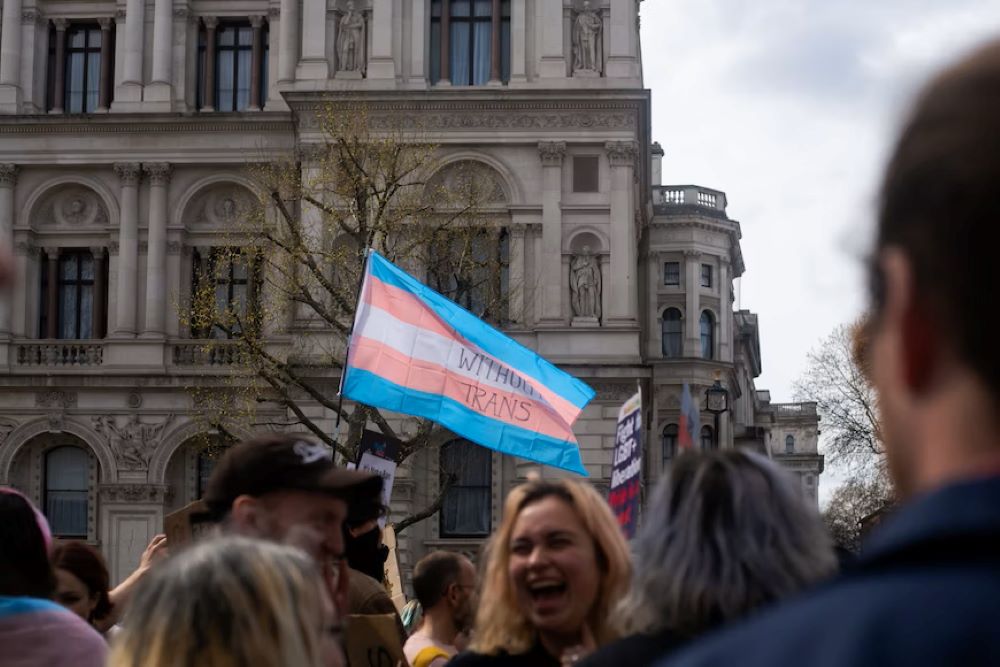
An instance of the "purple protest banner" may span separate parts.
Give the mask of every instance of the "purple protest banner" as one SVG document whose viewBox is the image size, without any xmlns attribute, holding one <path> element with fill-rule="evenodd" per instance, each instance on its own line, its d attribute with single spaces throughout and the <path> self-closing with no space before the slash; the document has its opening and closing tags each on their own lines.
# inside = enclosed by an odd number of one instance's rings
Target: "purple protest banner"
<svg viewBox="0 0 1000 667">
<path fill-rule="evenodd" d="M 609 503 L 626 537 L 630 539 L 634 536 L 638 521 L 642 460 L 641 391 L 625 402 L 619 411 L 617 425 L 609 498 Z"/>
</svg>

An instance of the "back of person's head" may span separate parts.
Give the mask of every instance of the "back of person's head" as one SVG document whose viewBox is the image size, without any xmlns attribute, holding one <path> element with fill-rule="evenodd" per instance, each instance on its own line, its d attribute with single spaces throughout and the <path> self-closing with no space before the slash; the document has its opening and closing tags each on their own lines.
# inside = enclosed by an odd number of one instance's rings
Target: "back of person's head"
<svg viewBox="0 0 1000 667">
<path fill-rule="evenodd" d="M 388 510 L 382 505 L 380 491 L 367 494 L 358 494 L 348 503 L 348 513 L 343 526 L 345 556 L 351 568 L 382 582 L 385 577 L 385 563 L 389 555 L 389 548 L 382 543 L 382 531 L 378 521 Z"/>
<path fill-rule="evenodd" d="M 1000 41 L 996 40 L 933 79 L 920 96 L 895 147 L 882 184 L 875 259 L 871 273 L 873 313 L 876 320 L 884 313 L 887 291 L 883 252 L 890 248 L 901 251 L 910 265 L 913 301 L 919 306 L 924 339 L 931 337 L 942 342 L 988 388 L 994 406 L 1000 407 L 1000 346 L 996 345 L 993 328 L 984 324 L 984 313 L 994 312 L 1000 304 L 1000 292 L 989 287 L 996 284 L 992 253 L 1000 241 Z"/>
<path fill-rule="evenodd" d="M 744 615 L 757 608 L 793 594 L 833 573 L 837 565 L 831 542 L 816 511 L 809 506 L 788 473 L 758 454 L 737 450 L 683 454 L 674 461 L 667 476 L 658 485 L 644 519 L 635 547 L 635 574 L 630 592 L 619 613 L 626 631 L 652 634 L 666 629 L 687 638 Z"/>
<path fill-rule="evenodd" d="M 441 551 L 435 551 L 422 558 L 414 567 L 412 583 L 415 596 L 425 612 L 434 608 L 441 600 L 447 591 L 449 586 L 459 581 L 463 557 L 453 552 Z"/>
<path fill-rule="evenodd" d="M 50 598 L 55 588 L 55 579 L 49 559 L 49 549 L 51 538 L 46 520 L 23 495 L 11 489 L 0 486 L 0 596 L 25 596 L 41 598 Z"/>
<path fill-rule="evenodd" d="M 194 664 L 215 667 L 281 667 L 291 665 L 320 666 L 320 627 L 324 620 L 319 576 L 311 559 L 304 553 L 292 547 L 241 537 L 228 536 L 200 542 L 155 568 L 140 582 L 109 660 L 110 667 L 180 667 Z"/>
<path fill-rule="evenodd" d="M 88 620 L 97 621 L 106 617 L 113 610 L 109 595 L 109 574 L 103 556 L 94 548 L 82 542 L 76 541 L 57 542 L 52 554 L 51 561 L 53 568 L 65 570 L 81 581 L 87 588 L 91 597 L 96 603 Z"/>
</svg>

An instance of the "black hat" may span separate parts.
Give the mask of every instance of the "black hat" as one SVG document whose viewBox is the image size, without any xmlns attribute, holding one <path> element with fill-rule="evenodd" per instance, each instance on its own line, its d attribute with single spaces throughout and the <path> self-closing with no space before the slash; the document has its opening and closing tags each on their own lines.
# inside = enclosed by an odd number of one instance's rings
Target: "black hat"
<svg viewBox="0 0 1000 667">
<path fill-rule="evenodd" d="M 381 491 L 383 481 L 379 476 L 336 466 L 332 460 L 331 451 L 322 445 L 297 437 L 282 435 L 267 435 L 243 442 L 228 450 L 218 462 L 207 484 L 203 499 L 212 514 L 218 518 L 228 513 L 234 500 L 241 495 L 260 496 L 270 492 L 286 490 L 298 490 L 328 494 L 350 502 L 357 498 L 377 497 Z"/>
</svg>

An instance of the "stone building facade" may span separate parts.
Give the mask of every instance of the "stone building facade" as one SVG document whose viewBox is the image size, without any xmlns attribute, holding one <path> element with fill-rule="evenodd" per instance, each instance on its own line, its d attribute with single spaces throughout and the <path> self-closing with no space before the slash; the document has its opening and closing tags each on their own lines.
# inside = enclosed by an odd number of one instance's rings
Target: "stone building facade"
<svg viewBox="0 0 1000 667">
<path fill-rule="evenodd" d="M 165 514 L 199 496 L 212 462 L 192 441 L 204 434 L 192 385 L 236 373 L 235 358 L 207 353 L 179 314 L 195 266 L 224 241 L 227 224 L 247 210 L 253 194 L 244 164 L 277 159 L 320 142 L 315 115 L 328 105 L 364 101 L 373 127 L 405 127 L 416 118 L 447 164 L 472 162 L 499 185 L 494 209 L 508 235 L 510 282 L 532 287 L 511 294 L 509 333 L 588 383 L 598 392 L 576 425 L 584 462 L 597 485 L 607 485 L 617 407 L 640 385 L 647 399 L 647 484 L 654 483 L 674 452 L 681 384 L 689 383 L 697 399 L 717 378 L 729 392 L 732 408 L 715 420 L 703 413 L 705 447 L 750 446 L 790 465 L 814 499 L 823 457 L 817 455 L 815 405 L 775 405 L 753 384 L 761 369 L 756 315 L 733 309 L 733 281 L 743 274 L 739 223 L 727 217 L 725 194 L 702 187 L 659 185 L 660 151 L 650 138 L 650 93 L 643 86 L 636 0 L 3 0 L 0 34 L 0 241 L 15 253 L 18 285 L 0 301 L 0 483 L 21 487 L 47 510 L 58 533 L 87 539 L 105 549 L 115 581 L 128 574 Z M 400 471 L 392 511 L 399 516 L 435 498 L 443 466 L 460 474 L 441 515 L 408 528 L 399 545 L 404 568 L 431 547 L 474 550 L 497 521 L 505 492 L 535 466 L 456 441 L 442 451 L 421 451 Z M 307 405 L 308 414 L 333 431 L 333 415 Z M 234 274 L 225 286 L 231 299 L 246 281 Z M 233 430 L 242 437 L 254 429 L 235 423 Z M 275 336 L 295 337 L 294 326 Z"/>
</svg>

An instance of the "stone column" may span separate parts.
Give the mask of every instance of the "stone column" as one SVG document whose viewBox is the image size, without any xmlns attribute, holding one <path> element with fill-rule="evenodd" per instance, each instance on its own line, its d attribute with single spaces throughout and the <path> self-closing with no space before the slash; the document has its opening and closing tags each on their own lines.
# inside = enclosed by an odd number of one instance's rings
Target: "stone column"
<svg viewBox="0 0 1000 667">
<path fill-rule="evenodd" d="M 638 60 L 635 46 L 638 42 L 638 28 L 636 12 L 636 4 L 630 0 L 612 0 L 610 11 L 610 28 L 607 32 L 609 40 L 608 59 L 606 70 L 606 77 L 638 77 Z"/>
<path fill-rule="evenodd" d="M 0 103 L 14 113 L 20 112 L 18 107 L 20 92 L 21 48 L 22 0 L 4 0 L 2 10 L 2 32 L 0 32 L 0 86 L 3 90 L 0 94 Z"/>
<path fill-rule="evenodd" d="M 172 70 L 173 48 L 173 21 L 172 0 L 155 0 L 154 13 L 153 47 L 151 81 L 144 92 L 144 101 L 159 103 L 155 105 L 162 110 L 169 110 L 172 102 Z"/>
<path fill-rule="evenodd" d="M 684 315 L 685 329 L 684 356 L 689 357 L 701 357 L 700 336 L 700 317 L 701 313 L 700 296 L 700 263 L 701 253 L 696 250 L 685 250 L 683 254 L 685 258 L 685 281 L 686 311 Z"/>
<path fill-rule="evenodd" d="M 17 165 L 9 163 L 0 163 L 0 249 L 6 253 L 13 253 L 14 249 L 13 228 L 15 220 L 14 193 L 19 169 Z M 5 288 L 0 295 L 0 337 L 9 336 L 12 331 L 12 290 Z"/>
<path fill-rule="evenodd" d="M 536 4 L 537 11 L 536 34 L 539 44 L 540 61 L 538 70 L 540 78 L 565 78 L 567 74 L 564 41 L 563 3 L 559 1 L 542 2 Z M 620 4 L 624 4 L 625 0 L 617 0 Z"/>
<path fill-rule="evenodd" d="M 562 236 L 561 192 L 562 188 L 562 165 L 566 149 L 566 142 L 539 142 L 538 148 L 542 166 L 542 251 L 544 259 L 541 269 L 542 321 L 549 324 L 562 323 L 563 317 L 561 300 L 563 285 L 567 281 L 561 270 Z"/>
<path fill-rule="evenodd" d="M 371 55 L 367 69 L 367 77 L 371 79 L 395 79 L 395 65 L 392 49 L 393 0 L 372 0 L 372 9 L 371 18 L 368 27 L 372 34 L 370 42 L 372 46 Z"/>
<path fill-rule="evenodd" d="M 216 17 L 203 17 L 205 29 L 205 47 L 204 68 L 202 78 L 203 84 L 201 112 L 211 112 L 215 110 L 215 73 L 216 43 L 216 32 L 218 21 Z"/>
<path fill-rule="evenodd" d="M 631 204 L 631 197 L 637 149 L 635 142 L 607 142 L 605 146 L 611 168 L 610 214 L 611 218 L 611 275 L 604 277 L 604 288 L 612 290 L 611 310 L 607 318 L 608 322 L 631 323 L 636 321 L 637 297 L 637 262 L 635 220 Z"/>
<path fill-rule="evenodd" d="M 732 287 L 730 274 L 731 268 L 730 262 L 723 257 L 719 262 L 718 288 L 720 301 L 719 314 L 718 347 L 719 353 L 718 357 L 720 361 L 731 362 L 733 358 L 732 303 L 731 297 Z"/>
<path fill-rule="evenodd" d="M 298 36 L 300 23 L 299 14 L 299 0 L 281 0 L 280 10 L 279 43 L 278 61 L 279 65 L 279 82 L 291 82 L 295 80 L 296 65 L 298 61 L 298 49 L 299 45 Z"/>
<path fill-rule="evenodd" d="M 123 79 L 120 90 L 116 91 L 116 102 L 135 103 L 140 103 L 142 99 L 143 85 L 143 51 L 145 19 L 145 0 L 127 0 L 126 6 L 125 35 L 123 54 Z"/>
<path fill-rule="evenodd" d="M 440 68 L 439 66 L 440 78 L 437 85 L 450 85 L 450 2 L 441 2 L 441 19 L 440 24 L 441 28 L 440 39 Z"/>
<path fill-rule="evenodd" d="M 260 15 L 249 16 L 252 28 L 252 63 L 250 101 L 248 108 L 249 111 L 257 111 L 261 110 L 261 71 L 263 63 L 263 31 L 264 17 Z"/>
<path fill-rule="evenodd" d="M 165 324 L 167 302 L 166 263 L 166 234 L 168 219 L 168 203 L 167 196 L 172 166 L 167 163 L 152 163 L 143 166 L 150 183 L 148 228 L 147 239 L 148 239 L 144 337 L 163 337 L 166 331 Z"/>
<path fill-rule="evenodd" d="M 138 189 L 141 173 L 139 163 L 115 163 L 114 168 L 121 182 L 119 248 L 117 282 L 117 293 L 115 333 L 116 337 L 133 337 L 136 333 L 138 262 Z"/>
<path fill-rule="evenodd" d="M 525 273 L 525 226 L 521 224 L 513 224 L 509 229 L 510 235 L 509 258 L 509 275 L 508 316 L 511 321 L 516 323 L 520 326 L 526 326 L 526 315 L 524 307 Z"/>
<path fill-rule="evenodd" d="M 511 83 L 527 83 L 526 68 L 526 43 L 527 27 L 525 2 L 512 2 L 511 7 Z"/>
<path fill-rule="evenodd" d="M 66 19 L 57 18 L 52 20 L 55 28 L 54 76 L 53 99 L 53 107 L 49 113 L 60 114 L 64 112 L 65 104 L 65 71 L 66 61 L 65 54 L 66 32 L 68 23 Z"/>
<path fill-rule="evenodd" d="M 296 72 L 296 77 L 300 79 L 321 80 L 330 79 L 329 63 L 326 56 L 327 24 L 326 20 L 327 4 L 321 0 L 305 0 L 302 7 L 301 56 Z"/>
<path fill-rule="evenodd" d="M 113 84 L 112 31 L 112 19 L 108 17 L 103 17 L 98 19 L 101 29 L 101 67 L 99 89 L 98 111 L 106 111 L 110 109 Z"/>
<path fill-rule="evenodd" d="M 100 339 L 105 337 L 107 320 L 106 308 L 107 290 L 104 272 L 106 248 L 102 246 L 91 247 L 91 252 L 93 256 L 94 268 L 93 318 L 92 338 Z"/>
<path fill-rule="evenodd" d="M 411 37 L 410 70 L 409 78 L 411 83 L 421 87 L 426 84 L 427 74 L 426 60 L 425 56 L 428 32 L 428 17 L 426 0 L 411 0 Z"/>
<path fill-rule="evenodd" d="M 46 255 L 47 289 L 47 329 L 44 336 L 49 339 L 59 339 L 58 322 L 58 275 L 59 255 L 60 249 L 56 247 L 48 247 L 44 248 Z"/>
<path fill-rule="evenodd" d="M 490 83 L 498 86 L 501 82 L 502 71 L 501 60 L 501 24 L 502 20 L 501 7 L 501 0 L 492 0 L 492 11 L 491 26 L 492 30 L 491 39 L 491 68 Z"/>
</svg>

